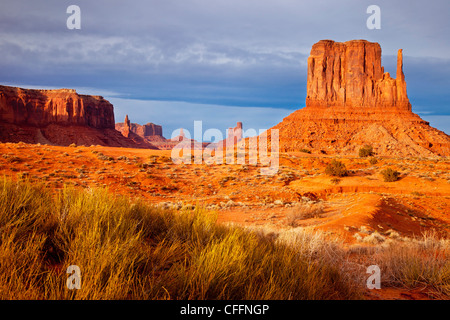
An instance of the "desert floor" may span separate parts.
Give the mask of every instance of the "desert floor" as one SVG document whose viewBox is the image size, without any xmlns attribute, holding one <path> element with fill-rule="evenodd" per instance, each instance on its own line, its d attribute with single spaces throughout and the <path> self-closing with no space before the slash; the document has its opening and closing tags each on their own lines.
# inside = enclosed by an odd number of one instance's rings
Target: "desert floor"
<svg viewBox="0 0 450 320">
<path fill-rule="evenodd" d="M 115 148 L 96 146 L 60 147 L 56 146 L 0 143 L 0 173 L 6 176 L 41 181 L 53 189 L 61 188 L 65 185 L 72 185 L 79 188 L 106 187 L 112 193 L 144 198 L 149 202 L 167 207 L 202 206 L 218 212 L 218 223 L 232 223 L 248 226 L 262 226 L 275 229 L 302 227 L 313 230 L 320 230 L 331 237 L 339 237 L 347 248 L 358 246 L 376 246 L 392 238 L 420 236 L 424 232 L 435 231 L 439 236 L 447 238 L 450 230 L 450 159 L 394 158 L 375 157 L 378 161 L 372 165 L 368 158 L 339 157 L 349 171 L 349 175 L 338 180 L 325 174 L 325 166 L 337 157 L 302 153 L 281 153 L 279 171 L 274 177 L 261 175 L 259 166 L 231 164 L 214 165 L 200 164 L 173 164 L 170 151 Z M 419 290 L 384 288 L 367 292 L 368 299 L 424 299 L 428 297 Z M 298 206 L 305 205 L 320 205 L 323 209 L 319 215 L 311 218 L 293 220 L 292 215 Z M 388 167 L 401 172 L 400 180 L 393 182 L 384 182 L 380 171 Z"/>
</svg>

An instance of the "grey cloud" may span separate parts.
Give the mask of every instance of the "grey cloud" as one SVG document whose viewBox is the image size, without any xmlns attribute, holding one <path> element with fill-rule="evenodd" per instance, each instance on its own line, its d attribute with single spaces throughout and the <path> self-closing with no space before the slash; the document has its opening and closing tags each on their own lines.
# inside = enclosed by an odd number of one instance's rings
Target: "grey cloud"
<svg viewBox="0 0 450 320">
<path fill-rule="evenodd" d="M 65 27 L 67 6 L 75 3 L 68 0 L 29 1 L 3 0 L 0 12 L 0 82 L 9 82 L 64 87 L 90 87 L 117 92 L 119 96 L 141 99 L 184 101 L 211 104 L 297 108 L 303 105 L 306 91 L 306 60 L 313 43 L 325 38 L 343 41 L 362 38 L 380 43 L 389 68 L 389 57 L 402 47 L 405 51 L 405 71 L 408 83 L 408 92 L 413 102 L 423 106 L 429 103 L 435 112 L 448 112 L 448 69 L 432 62 L 432 58 L 439 59 L 448 67 L 450 44 L 448 34 L 450 23 L 446 20 L 450 5 L 447 0 L 433 1 L 375 1 L 382 9 L 382 30 L 370 30 L 366 28 L 366 8 L 373 2 L 368 0 L 318 1 L 276 0 L 142 0 L 128 1 L 118 0 L 76 1 L 82 12 L 82 30 L 70 31 Z"/>
</svg>

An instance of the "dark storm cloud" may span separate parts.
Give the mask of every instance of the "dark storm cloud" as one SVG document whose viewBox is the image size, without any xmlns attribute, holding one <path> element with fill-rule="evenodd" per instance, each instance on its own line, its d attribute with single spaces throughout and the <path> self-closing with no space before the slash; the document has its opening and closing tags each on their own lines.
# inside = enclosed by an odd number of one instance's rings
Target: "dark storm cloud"
<svg viewBox="0 0 450 320">
<path fill-rule="evenodd" d="M 243 106 L 268 106 L 294 109 L 303 106 L 306 92 L 306 60 L 312 44 L 321 39 L 344 41 L 362 38 L 380 43 L 383 49 L 383 65 L 395 64 L 396 49 L 403 48 L 405 56 L 405 71 L 411 100 L 437 114 L 449 114 L 448 103 L 450 99 L 448 74 L 450 43 L 448 39 L 449 25 L 447 15 L 450 7 L 448 1 L 375 1 L 347 0 L 343 1 L 255 0 L 232 0 L 74 1 L 27 1 L 7 0 L 0 3 L 0 83 L 19 83 L 60 87 L 89 87 L 116 92 L 118 97 L 140 99 L 184 101 L 198 103 Z M 366 8 L 371 4 L 380 5 L 382 12 L 382 30 L 368 30 L 366 26 Z M 66 25 L 66 8 L 73 3 L 81 7 L 82 30 L 67 30 Z"/>
</svg>

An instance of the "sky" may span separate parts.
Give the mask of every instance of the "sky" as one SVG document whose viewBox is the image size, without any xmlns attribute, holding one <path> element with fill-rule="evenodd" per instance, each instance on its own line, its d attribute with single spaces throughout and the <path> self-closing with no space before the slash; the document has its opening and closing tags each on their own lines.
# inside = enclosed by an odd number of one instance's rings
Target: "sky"
<svg viewBox="0 0 450 320">
<path fill-rule="evenodd" d="M 205 129 L 216 128 L 224 131 L 242 120 L 245 129 L 266 129 L 275 125 L 292 112 L 305 106 L 307 69 L 306 62 L 313 44 L 323 39 L 342 41 L 361 39 L 380 43 L 382 50 L 382 66 L 395 77 L 397 49 L 403 48 L 404 65 L 408 94 L 414 111 L 437 128 L 450 134 L 450 5 L 449 0 L 416 1 L 346 0 L 136 0 L 127 1 L 109 0 L 88 1 L 84 0 L 1 0 L 0 8 L 0 84 L 32 88 L 75 88 L 79 93 L 101 95 L 114 104 L 116 122 L 122 122 L 127 113 L 132 122 L 143 124 L 150 122 L 162 125 L 164 136 L 168 137 L 178 128 L 192 129 L 194 120 L 201 120 Z M 379 5 L 381 12 L 381 29 L 368 30 L 366 22 L 370 15 L 367 11 L 368 5 Z M 72 15 L 66 12 L 69 5 L 78 5 L 81 11 L 81 29 L 67 29 L 67 19 Z"/>
</svg>

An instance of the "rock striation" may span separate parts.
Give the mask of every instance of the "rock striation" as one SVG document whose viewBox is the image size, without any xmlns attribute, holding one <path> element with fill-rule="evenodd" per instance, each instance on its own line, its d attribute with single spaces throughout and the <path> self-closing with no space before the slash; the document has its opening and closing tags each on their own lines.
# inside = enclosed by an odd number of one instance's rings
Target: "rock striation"
<svg viewBox="0 0 450 320">
<path fill-rule="evenodd" d="M 371 144 L 378 155 L 399 156 L 450 156 L 450 136 L 432 127 L 413 112 L 407 93 L 405 77 L 403 70 L 403 51 L 398 49 L 396 79 L 392 78 L 381 65 L 381 48 L 379 44 L 361 40 L 354 40 L 342 43 L 322 39 L 312 47 L 308 62 L 306 107 L 294 112 L 273 128 L 279 130 L 280 142 L 280 151 L 298 151 L 306 149 L 326 154 L 344 154 L 355 155 L 363 144 Z"/>
<path fill-rule="evenodd" d="M 394 109 L 400 111 L 411 111 L 411 105 L 407 97 L 405 77 L 403 71 L 403 54 L 401 48 L 398 52 L 396 80 L 392 78 L 381 65 L 381 46 L 377 43 L 373 43 L 363 40 L 355 40 L 342 43 L 327 40 L 323 40 L 313 45 L 308 61 L 307 92 L 306 105 L 312 107 L 327 107 L 342 108 L 346 107 L 357 108 L 375 108 Z"/>
<path fill-rule="evenodd" d="M 57 145 L 69 145 L 73 143 L 81 145 L 99 145 L 119 147 L 139 147 L 131 140 L 126 138 L 115 130 L 114 109 L 112 104 L 100 96 L 81 95 L 72 89 L 44 90 L 27 89 L 5 86 L 0 86 L 0 141 L 7 142 L 43 143 Z M 149 145 L 145 147 L 153 147 Z"/>
</svg>

